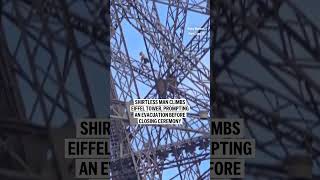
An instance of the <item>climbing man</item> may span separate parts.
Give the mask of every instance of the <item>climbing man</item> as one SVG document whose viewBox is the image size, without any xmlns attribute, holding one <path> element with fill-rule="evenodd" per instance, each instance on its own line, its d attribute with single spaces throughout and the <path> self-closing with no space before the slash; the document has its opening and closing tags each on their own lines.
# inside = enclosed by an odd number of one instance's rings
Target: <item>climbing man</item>
<svg viewBox="0 0 320 180">
<path fill-rule="evenodd" d="M 143 71 L 144 67 L 145 65 L 146 67 L 146 65 L 149 61 L 149 59 L 145 56 L 143 52 L 140 52 L 139 54 L 140 56 L 141 64 L 141 68 Z"/>
</svg>

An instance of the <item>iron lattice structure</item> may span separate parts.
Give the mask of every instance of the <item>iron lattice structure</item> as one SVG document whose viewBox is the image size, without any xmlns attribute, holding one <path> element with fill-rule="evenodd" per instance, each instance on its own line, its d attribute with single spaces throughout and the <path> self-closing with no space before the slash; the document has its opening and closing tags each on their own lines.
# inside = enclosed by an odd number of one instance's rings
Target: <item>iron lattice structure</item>
<svg viewBox="0 0 320 180">
<path fill-rule="evenodd" d="M 112 116 L 114 123 L 112 145 L 112 160 L 114 164 L 112 171 L 115 178 L 124 179 L 135 175 L 137 179 L 195 179 L 200 178 L 209 179 L 209 160 L 210 156 L 209 141 L 210 128 L 208 118 L 200 119 L 201 112 L 208 115 L 210 109 L 209 105 L 210 87 L 210 72 L 209 61 L 210 19 L 207 1 L 157 1 L 143 0 L 141 1 L 115 1 L 111 3 L 112 37 L 111 41 L 112 57 L 111 69 L 112 79 Z M 191 109 L 188 117 L 184 120 L 183 125 L 166 125 L 157 126 L 137 125 L 132 123 L 133 119 L 128 111 L 128 106 L 133 100 L 143 98 L 185 98 Z M 192 12 L 206 18 L 197 28 L 202 27 L 203 34 L 199 35 L 192 35 L 190 39 L 184 40 L 188 35 L 187 24 L 188 14 Z M 144 58 L 148 59 L 148 63 L 145 63 L 135 55 L 131 47 L 140 48 Z M 137 45 L 139 41 L 143 42 L 141 46 Z M 204 62 L 207 54 L 207 64 Z M 131 31 L 136 31 L 133 36 Z M 130 40 L 134 37 L 134 41 Z"/>
<path fill-rule="evenodd" d="M 1 1 L 1 46 L 0 50 L 1 86 L 1 146 L 0 179 L 32 179 L 47 180 L 62 179 L 67 180 L 74 179 L 74 162 L 70 159 L 64 159 L 64 139 L 75 137 L 75 122 L 81 118 L 105 118 L 109 113 L 110 107 L 109 84 L 110 50 L 108 44 L 110 22 L 108 18 L 109 10 L 107 1 L 31 1 L 27 0 L 17 1 Z"/>
<path fill-rule="evenodd" d="M 217 117 L 244 117 L 249 137 L 256 138 L 257 154 L 256 159 L 247 162 L 247 178 L 260 179 L 286 179 L 302 169 L 302 164 L 308 161 L 310 167 L 306 168 L 304 173 L 310 174 L 313 169 L 313 178 L 319 178 L 319 78 L 319 28 L 290 0 L 254 0 L 240 1 L 223 0 L 214 2 L 214 18 L 216 22 L 214 49 L 214 74 L 216 91 L 215 96 L 216 107 L 215 111 Z M 286 168 L 294 163 L 295 158 L 300 167 L 288 173 Z"/>
<path fill-rule="evenodd" d="M 102 118 L 111 113 L 112 123 L 112 165 L 111 171 L 113 179 L 143 179 L 162 178 L 162 172 L 169 168 L 177 171 L 166 173 L 175 178 L 183 179 L 209 176 L 208 164 L 206 169 L 200 169 L 200 163 L 209 158 L 209 130 L 208 119 L 199 120 L 199 111 L 209 112 L 209 70 L 201 62 L 202 58 L 209 50 L 209 30 L 203 36 L 195 37 L 185 46 L 182 42 L 186 14 L 193 3 L 174 3 L 168 6 L 168 24 L 162 25 L 157 22 L 159 17 L 155 17 L 156 11 L 155 6 L 150 9 L 144 4 L 152 1 L 140 2 L 136 1 L 112 2 L 110 9 L 107 1 L 36 1 L 23 0 L 19 1 L 1 1 L 1 83 L 2 121 L 3 137 L 2 142 L 3 148 L 1 166 L 1 179 L 74 179 L 73 161 L 64 159 L 64 139 L 75 136 L 74 123 L 80 118 Z M 160 91 L 162 97 L 186 98 L 192 110 L 185 125 L 177 127 L 157 127 L 129 126 L 129 122 L 126 103 L 137 97 L 141 97 L 138 81 L 140 85 L 145 84 L 151 93 L 145 97 L 158 97 Z M 130 57 L 124 48 L 125 44 L 120 32 L 121 28 L 120 23 L 123 19 L 128 20 L 138 29 L 141 24 L 149 27 L 148 31 L 144 27 L 142 31 L 148 48 L 148 57 L 153 64 L 151 71 L 139 71 L 140 64 Z M 207 14 L 207 20 L 203 26 L 209 29 L 209 19 L 206 3 L 196 7 Z M 109 42 L 109 33 L 113 34 L 111 54 Z M 194 87 L 190 87 L 182 81 L 186 79 L 191 81 Z M 112 19 L 107 18 L 111 9 Z M 112 79 L 109 71 L 112 66 Z M 165 86 L 158 86 L 162 81 Z M 110 33 L 110 23 L 113 27 Z M 109 58 L 112 54 L 112 64 Z M 180 22 L 179 26 L 173 22 Z M 157 91 L 153 90 L 157 84 Z M 160 60 L 155 56 L 161 56 Z"/>
<path fill-rule="evenodd" d="M 111 117 L 113 121 L 112 143 L 112 174 L 114 179 L 164 178 L 166 170 L 175 170 L 170 176 L 179 179 L 207 179 L 209 174 L 208 168 L 203 170 L 200 164 L 209 158 L 208 142 L 209 128 L 207 120 L 199 120 L 199 113 L 209 111 L 209 70 L 202 62 L 203 55 L 208 52 L 209 34 L 193 38 L 188 44 L 182 41 L 185 30 L 186 15 L 191 12 L 209 15 L 207 2 L 189 0 L 173 1 L 156 0 L 152 1 L 111 1 L 111 22 L 108 18 L 108 2 L 100 0 L 86 1 L 10 0 L 1 1 L 0 72 L 1 151 L 0 152 L 0 179 L 60 179 L 69 180 L 74 178 L 72 162 L 64 159 L 63 139 L 74 135 L 74 122 L 79 118 L 104 117 L 109 114 L 108 109 L 111 101 Z M 215 104 L 214 113 L 216 117 L 241 117 L 245 119 L 248 135 L 255 138 L 257 142 L 257 158 L 247 162 L 247 177 L 255 179 L 286 179 L 287 175 L 282 162 L 298 153 L 306 154 L 313 159 L 314 169 L 318 169 L 319 136 L 317 132 L 319 125 L 319 84 L 316 78 L 319 58 L 319 29 L 290 0 L 237 0 L 212 0 L 211 9 L 213 16 L 211 28 L 214 32 L 212 44 L 214 51 L 214 69 L 213 94 Z M 176 127 L 143 126 L 131 125 L 127 105 L 135 97 L 160 97 L 176 97 L 186 98 L 192 110 L 184 125 Z M 122 21 L 126 21 L 142 35 L 147 50 L 146 54 L 153 64 L 149 69 L 140 70 L 140 61 L 131 57 L 125 47 L 126 43 L 121 27 Z M 165 22 L 159 20 L 157 8 L 162 3 L 168 11 Z M 143 84 L 149 93 L 142 92 L 139 88 Z M 109 34 L 111 33 L 111 52 L 108 46 Z M 210 28 L 209 20 L 202 26 Z M 112 77 L 110 81 L 108 71 L 110 66 Z M 108 95 L 111 86 L 111 100 Z M 107 58 L 112 54 L 112 62 Z M 314 170 L 314 178 L 319 176 Z"/>
</svg>

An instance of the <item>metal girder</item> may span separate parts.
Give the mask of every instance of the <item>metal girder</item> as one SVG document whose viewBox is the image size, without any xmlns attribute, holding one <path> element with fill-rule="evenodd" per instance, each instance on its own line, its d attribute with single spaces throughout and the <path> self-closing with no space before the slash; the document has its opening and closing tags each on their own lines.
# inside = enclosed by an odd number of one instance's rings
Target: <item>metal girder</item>
<svg viewBox="0 0 320 180">
<path fill-rule="evenodd" d="M 93 34 L 83 32 L 80 25 L 75 26 L 78 22 L 72 20 L 72 14 L 79 14 L 84 10 L 75 9 L 72 3 L 64 1 L 3 1 L 1 6 L 1 53 L 3 62 L 0 67 L 8 70 L 0 72 L 7 73 L 6 79 L 12 84 L 6 85 L 6 90 L 20 95 L 10 102 L 16 103 L 16 116 L 7 118 L 1 114 L 2 128 L 7 137 L 6 142 L 11 160 L 7 161 L 6 169 L 1 169 L 2 179 L 21 179 L 29 177 L 35 179 L 73 179 L 72 168 L 64 158 L 63 138 L 59 139 L 59 135 L 63 136 L 63 133 L 57 135 L 58 130 L 54 129 L 68 123 L 71 128 L 67 133 L 71 133 L 74 128 L 74 122 L 79 118 L 104 116 L 108 113 L 106 110 L 108 98 L 107 87 L 108 82 L 106 66 L 111 63 L 107 56 L 108 52 L 100 49 L 107 49 L 106 44 L 96 43 L 96 37 L 92 39 Z M 88 13 L 85 19 L 91 23 L 95 18 L 93 14 Z M 99 80 L 90 76 L 93 72 L 99 76 Z M 20 147 L 12 145 L 19 140 Z M 99 5 L 97 10 L 107 6 Z M 91 57 L 96 57 L 97 61 L 93 62 Z M 96 93 L 92 93 L 91 88 L 95 88 Z M 6 62 L 9 66 L 3 66 Z M 19 100 L 22 105 L 18 106 Z"/>
<path fill-rule="evenodd" d="M 159 3 L 170 6 L 174 6 L 180 9 L 186 9 L 186 10 L 198 13 L 209 15 L 209 4 L 210 2 L 206 0 L 199 0 L 201 1 L 193 0 L 178 0 L 180 1 L 172 0 L 152 0 L 154 1 L 158 3 Z"/>
<path fill-rule="evenodd" d="M 200 79 L 198 73 L 209 74 L 209 70 L 205 67 L 200 71 L 202 57 L 209 51 L 209 32 L 200 37 L 194 36 L 189 43 L 182 45 L 183 35 L 174 31 L 175 29 L 185 33 L 185 22 L 187 13 L 185 9 L 176 8 L 178 2 L 171 2 L 172 6 L 167 8 L 168 12 L 166 18 L 166 22 L 161 23 L 158 12 L 158 4 L 153 1 L 137 1 L 115 2 L 113 7 L 116 11 L 114 17 L 125 17 L 121 23 L 129 23 L 140 34 L 146 48 L 148 60 L 150 58 L 150 66 L 141 69 L 143 64 L 138 60 L 131 57 L 127 49 L 126 44 L 131 42 L 126 41 L 126 36 L 123 32 L 121 25 L 117 25 L 118 29 L 115 34 L 112 40 L 113 45 L 112 62 L 112 75 L 117 94 L 118 101 L 130 102 L 135 98 L 156 98 L 158 95 L 156 91 L 157 80 L 164 78 L 173 73 L 179 75 L 177 79 L 178 87 L 171 87 L 174 92 L 168 92 L 167 97 L 179 97 L 186 98 L 194 114 L 198 113 L 200 109 L 204 109 L 209 110 L 207 104 L 209 100 L 209 94 L 203 93 L 203 89 L 195 89 L 194 86 L 184 82 L 184 78 L 189 79 L 194 84 L 198 83 L 201 88 L 208 88 L 209 81 L 208 76 Z M 125 125 L 131 138 L 130 141 L 132 149 L 135 155 L 134 160 L 139 167 L 138 172 L 146 179 L 159 179 L 170 176 L 172 178 L 188 179 L 203 177 L 199 170 L 199 163 L 209 159 L 208 149 L 199 150 L 196 154 L 184 152 L 183 148 L 188 145 L 190 139 L 194 148 L 198 148 L 197 142 L 202 142 L 201 137 L 206 136 L 209 132 L 208 120 L 199 120 L 199 116 L 189 116 L 183 126 L 159 126 Z M 181 54 L 181 58 L 192 59 L 192 63 L 189 61 L 182 62 L 175 57 L 177 54 Z M 176 147 L 178 152 L 179 148 L 183 152 L 170 155 L 171 147 Z M 175 174 L 168 174 L 164 172 L 168 169 L 177 169 Z M 200 59 L 184 54 L 186 50 Z M 161 160 L 158 158 L 162 153 L 169 154 Z M 209 26 L 209 21 L 205 21 L 203 25 L 207 30 Z M 156 151 L 157 147 L 162 147 L 164 152 Z M 182 66 L 181 68 L 176 65 L 172 66 L 169 65 L 173 63 L 177 63 Z M 145 90 L 140 90 L 143 85 Z M 177 42 L 175 46 L 173 42 Z"/>
<path fill-rule="evenodd" d="M 162 55 L 161 61 L 158 60 L 159 66 L 158 68 L 153 65 L 153 69 L 159 69 L 160 72 L 162 72 L 160 77 L 164 77 L 171 74 L 182 80 L 186 77 L 191 78 L 187 75 L 190 73 L 194 84 L 198 84 L 197 88 L 204 94 L 208 96 L 209 72 L 208 68 L 199 62 L 202 58 L 209 50 L 209 31 L 205 31 L 205 35 L 199 37 L 195 36 L 195 44 L 191 44 L 187 49 L 183 46 L 181 41 L 162 26 L 158 18 L 144 8 L 142 3 L 136 2 L 131 5 L 129 1 L 128 4 L 119 4 L 120 7 L 122 7 L 124 15 L 130 23 L 134 27 L 140 32 L 144 34 L 144 38 L 148 39 L 148 40 L 159 53 L 160 57 Z M 208 30 L 209 24 L 209 20 L 202 26 Z M 195 75 L 192 71 L 192 66 L 196 69 L 198 74 Z M 181 59 L 188 59 L 186 63 L 182 63 Z M 141 18 L 136 19 L 135 16 L 141 16 Z M 167 67 L 162 68 L 166 63 Z M 125 6 L 131 6 L 134 8 L 127 7 Z M 190 48 L 196 48 L 194 49 L 189 49 Z M 136 9 L 135 11 L 132 9 Z"/>
<path fill-rule="evenodd" d="M 260 172 L 256 171 L 259 167 L 259 163 L 263 161 L 273 173 L 259 175 L 267 179 L 288 177 L 286 169 L 278 172 L 271 167 L 281 166 L 289 156 L 298 153 L 312 157 L 315 170 L 319 168 L 319 135 L 317 134 L 319 122 L 318 104 L 319 82 L 315 77 L 318 64 L 318 56 L 316 52 L 318 39 L 318 28 L 297 8 L 289 1 L 251 1 L 216 1 L 218 11 L 217 16 L 218 37 L 215 43 L 215 60 L 217 89 L 216 94 L 216 99 L 219 105 L 217 115 L 225 117 L 241 116 L 245 119 L 250 136 L 256 139 L 258 152 L 265 154 L 268 158 L 263 160 L 259 157 L 251 162 L 255 164 L 247 168 L 247 176 L 257 178 Z M 282 17 L 282 13 L 289 13 L 293 16 Z M 314 171 L 313 177 L 318 176 L 317 171 Z"/>
<path fill-rule="evenodd" d="M 106 47 L 109 31 L 105 14 L 107 5 L 101 5 L 102 1 L 3 1 L 1 8 L 1 53 L 0 66 L 1 130 L 8 138 L 8 142 L 15 145 L 22 135 L 23 148 L 16 147 L 8 151 L 12 169 L 0 169 L 0 178 L 31 179 L 48 179 L 40 174 L 48 171 L 63 177 L 63 166 L 54 155 L 61 156 L 61 152 L 55 152 L 47 168 L 41 168 L 34 160 L 41 160 L 46 152 L 57 148 L 52 146 L 52 131 L 47 131 L 48 127 L 60 126 L 66 122 L 73 121 L 75 116 L 93 117 L 105 110 L 101 108 L 106 103 L 100 103 L 96 95 L 105 93 L 97 84 L 109 84 L 107 79 L 103 78 L 99 81 L 85 73 L 94 71 L 105 78 L 104 70 L 111 65 L 106 58 L 108 53 Z M 258 0 L 245 0 L 233 1 L 217 0 L 213 9 L 218 11 L 216 20 L 218 31 L 215 46 L 215 60 L 214 65 L 217 69 L 217 100 L 221 105 L 218 110 L 223 117 L 244 117 L 250 136 L 256 138 L 258 151 L 266 155 L 271 161 L 267 162 L 259 158 L 253 162 L 249 161 L 247 165 L 247 175 L 255 178 L 284 179 L 287 173 L 279 166 L 287 156 L 297 151 L 312 154 L 315 170 L 319 168 L 319 122 L 320 112 L 318 108 L 320 87 L 316 77 L 319 63 L 319 28 L 310 20 L 289 0 L 274 1 Z M 200 108 L 208 110 L 209 94 L 209 69 L 200 61 L 209 50 L 209 32 L 204 36 L 193 38 L 189 44 L 184 44 L 182 35 L 185 31 L 185 21 L 189 12 L 209 15 L 207 1 L 184 0 L 186 1 L 145 0 L 145 1 L 127 1 L 121 4 L 114 2 L 111 7 L 113 30 L 113 79 L 111 83 L 112 99 L 127 102 L 137 97 L 144 97 L 138 87 L 143 84 L 151 91 L 146 97 L 157 97 L 155 90 L 157 80 L 171 74 L 177 75 L 177 87 L 172 87 L 174 93 L 169 92 L 168 97 L 185 97 L 196 115 Z M 178 146 L 186 148 L 190 143 L 198 148 L 209 130 L 205 123 L 196 116 L 189 116 L 185 126 L 176 127 L 154 126 L 130 126 L 124 121 L 118 122 L 119 130 L 118 134 L 128 145 L 129 158 L 138 177 L 152 177 L 161 178 L 164 170 L 182 167 L 172 178 L 208 178 L 209 170 L 202 173 L 197 172 L 198 161 L 205 161 L 209 156 L 205 150 L 198 154 L 184 152 L 179 156 Z M 125 47 L 127 43 L 121 25 L 123 21 L 129 22 L 142 35 L 148 50 L 147 55 L 155 67 L 140 71 L 141 62 L 133 58 Z M 159 23 L 158 4 L 167 6 L 168 11 L 166 24 Z M 119 115 L 128 114 L 125 105 L 113 103 L 112 114 Z M 41 152 L 36 155 L 29 150 L 33 147 L 27 144 L 36 143 L 41 145 Z M 293 15 L 288 19 L 282 15 L 283 10 Z M 179 53 L 186 62 L 173 57 Z M 96 90 L 101 89 L 101 93 L 92 93 L 92 86 Z M 208 29 L 210 24 L 209 20 L 202 26 Z M 74 87 L 81 89 L 81 93 L 75 93 Z M 176 152 L 169 157 L 164 157 L 166 153 Z M 164 163 L 156 158 L 163 155 Z M 81 3 L 85 9 L 78 8 L 77 3 Z M 252 72 L 261 74 L 262 76 L 252 76 Z M 184 79 L 195 84 L 190 86 Z M 239 63 L 239 59 L 248 59 Z M 251 67 L 251 74 L 246 71 Z M 314 178 L 319 177 L 315 171 Z M 14 39 L 11 32 L 17 35 Z M 194 53 L 187 56 L 186 52 Z M 261 162 L 267 163 L 262 167 Z M 263 173 L 266 169 L 269 173 Z"/>
</svg>

